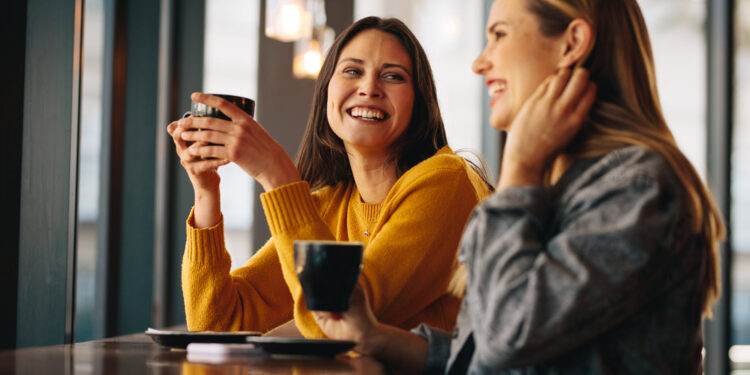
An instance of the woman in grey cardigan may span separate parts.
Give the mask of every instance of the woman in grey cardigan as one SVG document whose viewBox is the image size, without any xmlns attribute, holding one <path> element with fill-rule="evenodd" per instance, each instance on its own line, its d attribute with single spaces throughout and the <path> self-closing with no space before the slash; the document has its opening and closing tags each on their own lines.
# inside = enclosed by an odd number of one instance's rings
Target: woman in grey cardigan
<svg viewBox="0 0 750 375">
<path fill-rule="evenodd" d="M 477 207 L 465 231 L 452 288 L 465 296 L 454 332 L 449 333 L 422 326 L 410 333 L 377 323 L 362 293 L 354 292 L 351 309 L 343 314 L 316 313 L 321 328 L 332 338 L 357 340 L 357 350 L 375 357 L 404 373 L 541 374 L 701 374 L 702 324 L 719 292 L 717 247 L 724 234 L 722 221 L 703 182 L 676 145 L 659 108 L 649 37 L 636 0 L 495 0 L 488 20 L 486 48 L 472 65 L 475 72 L 486 77 L 491 99 L 490 125 L 508 133 L 497 192 Z"/>
</svg>

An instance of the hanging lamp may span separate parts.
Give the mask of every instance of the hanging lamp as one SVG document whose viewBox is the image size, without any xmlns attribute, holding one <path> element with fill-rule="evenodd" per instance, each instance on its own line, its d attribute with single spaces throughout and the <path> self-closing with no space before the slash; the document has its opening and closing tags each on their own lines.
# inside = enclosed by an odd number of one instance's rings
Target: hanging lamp
<svg viewBox="0 0 750 375">
<path fill-rule="evenodd" d="M 312 33 L 309 37 L 300 39 L 295 42 L 293 68 L 293 73 L 296 78 L 307 78 L 316 79 L 321 68 L 326 54 L 335 39 L 335 34 L 334 30 L 326 25 L 327 20 L 325 10 L 325 4 L 324 0 L 309 0 L 309 2 L 312 18 Z"/>
<path fill-rule="evenodd" d="M 313 24 L 312 19 L 312 13 L 308 5 L 309 0 L 267 0 L 266 4 L 265 25 L 265 33 L 267 37 L 285 42 L 289 42 L 311 37 Z"/>
</svg>

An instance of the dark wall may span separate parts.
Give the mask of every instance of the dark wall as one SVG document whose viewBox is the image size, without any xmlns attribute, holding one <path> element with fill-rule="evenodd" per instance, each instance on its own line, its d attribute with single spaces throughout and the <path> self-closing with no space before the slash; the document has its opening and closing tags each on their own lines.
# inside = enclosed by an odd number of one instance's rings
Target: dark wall
<svg viewBox="0 0 750 375">
<path fill-rule="evenodd" d="M 0 75 L 3 89 L 0 110 L 3 114 L 5 146 L 0 147 L 0 158 L 2 162 L 3 178 L 0 184 L 0 210 L 2 214 L 2 223 L 0 227 L 0 238 L 4 239 L 3 247 L 0 251 L 0 295 L 4 303 L 0 304 L 0 321 L 14 323 L 12 324 L 0 324 L 0 350 L 15 348 L 16 326 L 16 308 L 18 280 L 18 258 L 20 199 L 21 161 L 23 133 L 23 109 L 25 58 L 25 38 L 21 37 L 4 38 L 4 53 Z M 26 35 L 26 0 L 0 2 L 0 35 Z"/>
<path fill-rule="evenodd" d="M 80 0 L 28 0 L 27 16 L 26 39 L 23 105 L 16 109 L 23 108 L 23 128 L 18 258 L 17 342 L 20 347 L 43 345 L 61 344 L 70 340 L 72 328 L 75 252 L 75 208 L 77 163 L 78 107 L 81 53 L 80 49 L 82 8 Z"/>
</svg>

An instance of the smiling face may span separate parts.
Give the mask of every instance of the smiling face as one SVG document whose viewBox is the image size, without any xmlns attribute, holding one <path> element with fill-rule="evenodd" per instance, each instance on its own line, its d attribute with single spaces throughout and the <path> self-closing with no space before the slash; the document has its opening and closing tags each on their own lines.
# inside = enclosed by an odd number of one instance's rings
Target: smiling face
<svg viewBox="0 0 750 375">
<path fill-rule="evenodd" d="M 558 67 L 565 50 L 564 37 L 547 37 L 540 32 L 539 23 L 535 15 L 526 8 L 526 0 L 494 0 L 487 22 L 487 44 L 483 52 L 475 61 L 472 67 L 475 73 L 485 76 L 491 100 L 490 124 L 493 128 L 501 130 L 510 130 L 510 125 L 526 100 L 549 75 L 553 74 Z"/>
<path fill-rule="evenodd" d="M 414 101 L 414 93 L 412 77 L 412 63 L 407 51 L 395 36 L 378 30 L 371 29 L 363 31 L 352 38 L 341 51 L 328 87 L 327 116 L 332 131 L 341 139 L 348 152 L 356 150 L 367 153 L 378 152 L 389 152 L 391 144 L 401 135 L 410 123 Z"/>
</svg>

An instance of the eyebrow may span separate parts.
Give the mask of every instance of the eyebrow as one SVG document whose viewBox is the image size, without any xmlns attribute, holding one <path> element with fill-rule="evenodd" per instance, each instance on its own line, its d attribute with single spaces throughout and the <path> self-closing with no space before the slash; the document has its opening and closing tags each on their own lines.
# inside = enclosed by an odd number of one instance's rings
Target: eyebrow
<svg viewBox="0 0 750 375">
<path fill-rule="evenodd" d="M 503 25 L 508 26 L 509 24 L 508 22 L 502 21 L 497 21 L 491 25 L 487 27 L 487 31 L 486 31 L 488 34 L 493 32 L 493 30 L 495 27 Z"/>
<path fill-rule="evenodd" d="M 384 63 L 381 68 L 399 68 L 405 71 L 408 75 L 412 73 L 404 66 L 399 64 L 393 63 Z M 353 62 L 359 64 L 364 64 L 364 61 L 362 59 L 352 58 L 345 58 L 341 60 L 340 60 L 338 64 L 336 65 L 339 65 L 345 62 Z"/>
</svg>

